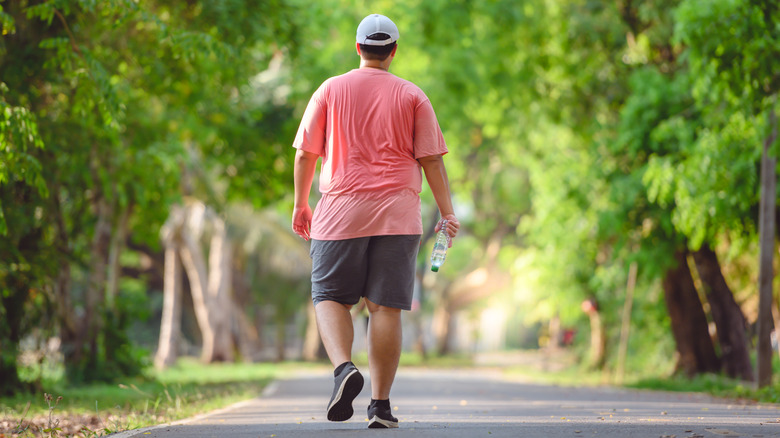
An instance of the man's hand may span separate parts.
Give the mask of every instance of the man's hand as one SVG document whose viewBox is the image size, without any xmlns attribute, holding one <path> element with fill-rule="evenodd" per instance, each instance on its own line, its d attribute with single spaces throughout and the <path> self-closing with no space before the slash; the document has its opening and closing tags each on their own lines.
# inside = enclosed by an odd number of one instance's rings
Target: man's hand
<svg viewBox="0 0 780 438">
<path fill-rule="evenodd" d="M 454 214 L 448 214 L 443 216 L 441 220 L 437 224 L 434 231 L 438 232 L 441 228 L 442 223 L 446 220 L 446 230 L 449 237 L 448 242 L 448 247 L 452 247 L 452 240 L 457 234 L 459 230 L 460 225 L 458 220 Z"/>
<path fill-rule="evenodd" d="M 310 235 L 312 215 L 312 211 L 308 204 L 307 204 L 302 207 L 295 206 L 293 210 L 292 223 L 292 227 L 293 231 L 307 241 L 310 239 Z"/>
</svg>

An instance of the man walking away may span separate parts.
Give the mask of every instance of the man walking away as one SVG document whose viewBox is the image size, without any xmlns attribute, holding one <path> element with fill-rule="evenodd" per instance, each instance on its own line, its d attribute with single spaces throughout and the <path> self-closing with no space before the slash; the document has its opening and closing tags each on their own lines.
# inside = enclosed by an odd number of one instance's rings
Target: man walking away
<svg viewBox="0 0 780 438">
<path fill-rule="evenodd" d="M 368 409 L 369 428 L 398 428 L 398 421 L 392 414 L 389 399 L 401 352 L 401 310 L 410 310 L 416 263 L 422 230 L 419 194 L 422 188 L 422 167 L 443 219 L 436 226 L 437 232 L 445 219 L 448 236 L 455 237 L 460 226 L 453 210 L 447 175 L 442 156 L 448 152 L 430 100 L 417 86 L 388 72 L 396 51 L 399 32 L 395 24 L 384 15 L 372 14 L 363 19 L 357 28 L 356 49 L 360 59 L 359 68 L 326 80 L 313 95 L 304 114 L 293 145 L 297 149 L 294 167 L 295 201 L 291 227 L 301 237 L 311 241 L 312 275 L 312 297 L 321 338 L 334 368 L 334 389 L 327 408 L 327 418 L 331 421 L 346 421 L 353 416 L 352 402 L 363 388 L 363 377 L 350 359 L 354 334 L 350 310 L 363 297 L 370 316 L 367 338 L 372 400 Z M 317 162 L 322 157 L 319 187 L 322 196 L 313 213 L 308 202 Z"/>
</svg>

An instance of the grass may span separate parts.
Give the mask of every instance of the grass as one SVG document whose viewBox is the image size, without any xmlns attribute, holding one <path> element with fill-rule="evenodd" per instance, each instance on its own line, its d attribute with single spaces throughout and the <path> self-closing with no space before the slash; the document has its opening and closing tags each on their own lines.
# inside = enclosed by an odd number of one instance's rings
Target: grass
<svg viewBox="0 0 780 438">
<path fill-rule="evenodd" d="M 573 360 L 570 365 L 556 370 L 545 369 L 536 365 L 515 365 L 502 368 L 506 376 L 541 383 L 565 386 L 594 386 L 609 385 L 630 388 L 662 391 L 703 393 L 718 397 L 747 400 L 766 403 L 780 403 L 780 366 L 774 360 L 773 383 L 766 387 L 758 389 L 754 383 L 733 379 L 724 375 L 704 374 L 689 378 L 682 375 L 671 374 L 671 367 L 635 370 L 626 374 L 621 385 L 616 383 L 615 375 L 608 371 L 594 370 Z"/>
<path fill-rule="evenodd" d="M 203 365 L 193 359 L 182 359 L 175 366 L 163 371 L 149 370 L 147 378 L 138 378 L 111 384 L 94 384 L 72 387 L 56 383 L 45 385 L 45 394 L 50 394 L 52 401 L 42 394 L 18 394 L 13 397 L 0 398 L 0 408 L 6 431 L 24 436 L 69 436 L 69 432 L 81 436 L 99 436 L 109 433 L 179 420 L 258 396 L 271 380 L 286 373 L 305 367 L 316 367 L 320 365 L 293 363 L 275 364 L 271 363 L 249 364 L 238 363 Z M 60 431 L 51 430 L 45 434 L 40 430 L 55 428 L 59 422 Z M 5 431 L 0 426 L 0 437 Z M 59 403 L 52 402 L 61 396 Z M 49 414 L 55 419 L 49 421 Z"/>
<path fill-rule="evenodd" d="M 780 361 L 777 354 L 772 355 L 772 384 L 762 388 L 757 388 L 755 383 L 730 378 L 722 374 L 703 374 L 688 378 L 680 375 L 662 376 L 641 376 L 626 385 L 633 388 L 685 392 L 697 392 L 704 393 L 719 397 L 750 400 L 767 403 L 780 403 Z M 751 363 L 756 364 L 755 352 L 751 352 Z"/>
<path fill-rule="evenodd" d="M 606 385 L 610 384 L 608 376 L 603 373 L 590 371 L 577 366 L 573 366 L 557 370 L 549 370 L 539 369 L 532 366 L 523 365 L 521 366 L 508 366 L 503 369 L 504 375 L 513 378 L 520 379 L 542 384 L 547 384 L 565 386 L 593 386 Z"/>
<path fill-rule="evenodd" d="M 436 356 L 431 355 L 425 356 L 419 353 L 407 352 L 403 352 L 400 358 L 399 364 L 399 368 L 409 367 L 432 368 L 455 368 L 470 367 L 474 366 L 473 359 L 467 355 L 458 355 Z M 366 352 L 362 352 L 353 355 L 353 362 L 360 367 L 367 367 L 368 363 L 368 357 Z"/>
<path fill-rule="evenodd" d="M 749 400 L 767 403 L 780 403 L 780 381 L 776 376 L 773 380 L 773 384 L 760 389 L 756 387 L 754 383 L 737 380 L 721 375 L 704 374 L 689 378 L 678 376 L 659 378 L 648 378 L 639 380 L 626 386 L 634 388 L 680 392 L 696 392 L 709 394 L 718 397 Z"/>
</svg>

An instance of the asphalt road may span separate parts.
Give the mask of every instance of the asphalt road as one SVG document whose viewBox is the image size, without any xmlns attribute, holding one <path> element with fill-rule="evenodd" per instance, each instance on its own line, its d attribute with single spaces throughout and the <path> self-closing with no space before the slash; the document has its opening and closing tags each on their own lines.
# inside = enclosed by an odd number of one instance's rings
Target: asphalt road
<svg viewBox="0 0 780 438">
<path fill-rule="evenodd" d="M 354 404 L 356 416 L 345 422 L 337 423 L 326 421 L 325 410 L 332 388 L 332 378 L 326 374 L 294 377 L 273 382 L 260 397 L 202 416 L 176 423 L 114 434 L 112 438 L 140 438 L 155 437 L 178 438 L 243 438 L 342 437 L 391 435 L 395 437 L 600 437 L 682 438 L 753 437 L 780 437 L 780 405 L 763 405 L 739 401 L 718 399 L 696 394 L 639 391 L 608 388 L 569 388 L 506 380 L 496 371 L 473 370 L 459 371 L 425 370 L 401 370 L 394 385 L 391 402 L 399 419 L 399 429 L 389 430 L 368 429 L 365 411 L 371 396 L 368 382 Z"/>
</svg>

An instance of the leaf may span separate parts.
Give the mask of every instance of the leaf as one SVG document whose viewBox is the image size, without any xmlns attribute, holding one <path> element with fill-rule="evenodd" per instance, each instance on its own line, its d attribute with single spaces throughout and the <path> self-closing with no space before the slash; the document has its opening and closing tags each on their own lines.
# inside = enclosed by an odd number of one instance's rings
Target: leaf
<svg viewBox="0 0 780 438">
<path fill-rule="evenodd" d="M 743 435 L 734 431 L 725 429 L 709 428 L 705 428 L 706 431 L 716 435 L 727 436 L 741 436 Z"/>
</svg>

